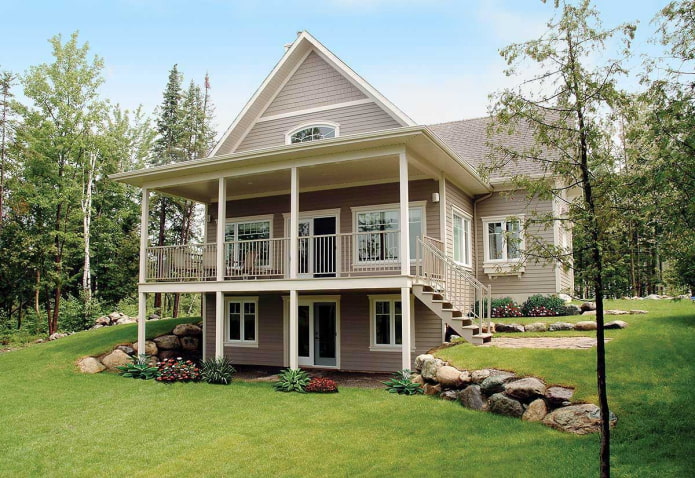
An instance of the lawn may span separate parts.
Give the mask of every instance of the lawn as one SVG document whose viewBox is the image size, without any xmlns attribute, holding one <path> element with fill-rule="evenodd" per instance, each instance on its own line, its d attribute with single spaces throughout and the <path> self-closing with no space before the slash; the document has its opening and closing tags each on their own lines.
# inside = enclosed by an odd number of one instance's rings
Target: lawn
<svg viewBox="0 0 695 478">
<path fill-rule="evenodd" d="M 457 404 L 426 397 L 395 396 L 379 390 L 341 388 L 341 393 L 323 396 L 274 393 L 270 384 L 234 382 L 230 387 L 198 383 L 169 385 L 125 379 L 112 374 L 82 375 L 73 366 L 78 357 L 105 351 L 114 344 L 135 339 L 136 329 L 132 324 L 83 333 L 0 355 L 0 402 L 2 406 L 2 427 L 0 431 L 0 476 L 265 476 L 390 475 L 425 476 L 595 476 L 597 472 L 598 436 L 575 437 L 539 425 L 464 409 Z M 629 316 L 630 328 L 619 332 L 608 346 L 609 399 L 620 420 L 614 432 L 614 476 L 689 476 L 695 464 L 694 453 L 693 371 L 695 328 L 695 305 L 654 302 L 637 307 L 651 310 L 649 316 Z M 495 366 L 543 376 L 553 382 L 576 386 L 579 397 L 594 399 L 593 351 L 507 350 L 460 345 L 440 352 L 461 367 Z M 172 320 L 147 324 L 150 336 L 172 328 Z"/>
</svg>

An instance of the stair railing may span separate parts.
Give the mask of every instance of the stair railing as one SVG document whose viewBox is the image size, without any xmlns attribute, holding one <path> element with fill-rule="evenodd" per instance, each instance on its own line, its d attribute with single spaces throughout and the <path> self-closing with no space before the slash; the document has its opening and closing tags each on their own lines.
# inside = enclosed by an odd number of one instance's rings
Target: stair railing
<svg viewBox="0 0 695 478">
<path fill-rule="evenodd" d="M 478 333 L 482 333 L 484 320 L 487 322 L 487 331 L 490 332 L 491 306 L 491 286 L 486 286 L 474 277 L 472 273 L 446 255 L 443 242 L 425 235 L 423 238 L 417 237 L 416 264 L 417 262 L 416 276 L 419 283 L 430 287 L 435 291 L 440 294 L 466 317 L 476 319 L 478 323 Z"/>
</svg>

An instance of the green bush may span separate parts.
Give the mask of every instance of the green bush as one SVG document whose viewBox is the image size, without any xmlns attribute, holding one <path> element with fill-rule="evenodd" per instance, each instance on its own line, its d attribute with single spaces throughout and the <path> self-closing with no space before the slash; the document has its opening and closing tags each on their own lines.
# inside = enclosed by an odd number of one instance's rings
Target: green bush
<svg viewBox="0 0 695 478">
<path fill-rule="evenodd" d="M 298 368 L 294 369 L 286 368 L 279 373 L 279 381 L 273 385 L 276 391 L 287 392 L 294 392 L 305 393 L 305 390 L 310 381 L 310 377 L 308 373 Z"/>
<path fill-rule="evenodd" d="M 137 357 L 132 359 L 132 363 L 122 366 L 117 366 L 120 375 L 124 377 L 138 379 L 147 380 L 157 378 L 159 375 L 159 367 L 150 365 L 150 356 L 142 354 Z"/>
<path fill-rule="evenodd" d="M 388 393 L 394 393 L 408 395 L 422 394 L 423 392 L 421 385 L 412 381 L 413 372 L 408 369 L 404 369 L 393 373 L 393 378 L 382 383 L 386 385 Z"/>
<path fill-rule="evenodd" d="M 231 383 L 233 374 L 237 372 L 236 371 L 231 362 L 225 357 L 206 359 L 201 362 L 201 377 L 203 381 L 213 384 L 227 384 Z"/>
<path fill-rule="evenodd" d="M 545 296 L 538 294 L 530 297 L 524 302 L 521 308 L 523 315 L 529 317 L 545 317 L 567 315 L 563 299 L 555 295 Z"/>
</svg>

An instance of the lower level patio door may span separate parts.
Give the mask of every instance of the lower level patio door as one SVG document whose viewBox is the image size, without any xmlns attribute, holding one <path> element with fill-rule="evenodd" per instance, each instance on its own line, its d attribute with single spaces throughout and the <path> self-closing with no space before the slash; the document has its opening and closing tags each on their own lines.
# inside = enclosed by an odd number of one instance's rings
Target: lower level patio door
<svg viewBox="0 0 695 478">
<path fill-rule="evenodd" d="M 304 303 L 300 302 L 298 310 L 298 362 L 300 366 L 322 366 L 333 367 L 337 366 L 337 329 L 336 302 L 318 302 Z"/>
</svg>

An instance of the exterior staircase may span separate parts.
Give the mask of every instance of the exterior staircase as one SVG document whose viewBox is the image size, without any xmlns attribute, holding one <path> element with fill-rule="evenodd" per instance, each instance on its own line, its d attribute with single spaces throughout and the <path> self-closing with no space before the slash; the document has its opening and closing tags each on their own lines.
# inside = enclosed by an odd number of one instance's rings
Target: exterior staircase
<svg viewBox="0 0 695 478">
<path fill-rule="evenodd" d="M 426 237 L 422 239 L 418 238 L 416 283 L 412 286 L 414 295 L 440 318 L 444 324 L 470 343 L 478 345 L 491 341 L 490 325 L 491 307 L 491 287 L 483 284 L 474 277 L 469 271 L 462 267 L 445 254 L 443 244 L 436 239 Z"/>
</svg>

